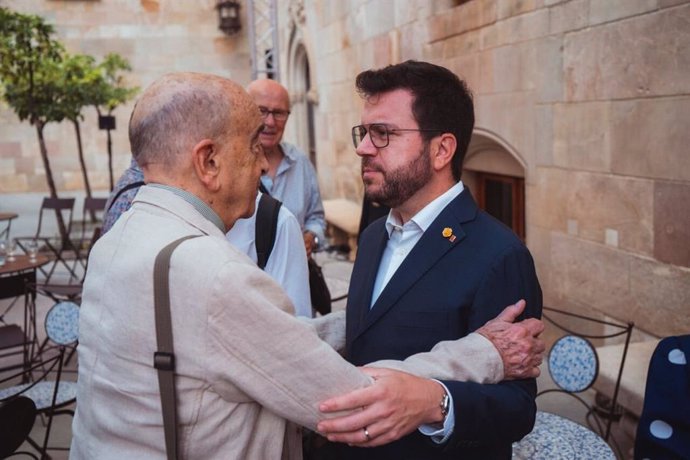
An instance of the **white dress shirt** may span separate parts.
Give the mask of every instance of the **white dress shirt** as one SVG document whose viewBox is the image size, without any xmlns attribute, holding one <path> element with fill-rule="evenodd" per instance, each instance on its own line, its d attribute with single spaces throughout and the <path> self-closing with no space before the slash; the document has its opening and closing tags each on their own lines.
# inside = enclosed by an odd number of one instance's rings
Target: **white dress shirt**
<svg viewBox="0 0 690 460">
<path fill-rule="evenodd" d="M 281 206 L 279 212 L 274 245 L 266 265 L 265 270 L 285 291 L 292 302 L 297 316 L 312 317 L 312 311 L 309 284 L 307 258 L 300 226 L 295 217 L 285 206 Z M 231 244 L 247 255 L 256 263 L 257 257 L 255 242 L 256 211 L 262 193 L 257 194 L 255 213 L 250 218 L 238 219 L 232 228 L 226 235 Z"/>
<path fill-rule="evenodd" d="M 464 190 L 463 183 L 459 182 L 427 205 L 407 222 L 403 224 L 400 219 L 398 214 L 391 210 L 385 224 L 389 237 L 387 244 L 382 256 L 373 290 L 370 308 L 374 305 L 379 296 L 394 274 L 425 232 L 446 206 Z M 429 425 L 423 425 L 418 429 L 421 433 L 431 437 L 436 442 L 440 443 L 445 442 L 452 433 L 454 428 L 454 409 L 452 395 L 443 384 L 439 382 L 445 389 L 451 400 L 449 410 L 442 429 L 437 429 Z"/>
</svg>

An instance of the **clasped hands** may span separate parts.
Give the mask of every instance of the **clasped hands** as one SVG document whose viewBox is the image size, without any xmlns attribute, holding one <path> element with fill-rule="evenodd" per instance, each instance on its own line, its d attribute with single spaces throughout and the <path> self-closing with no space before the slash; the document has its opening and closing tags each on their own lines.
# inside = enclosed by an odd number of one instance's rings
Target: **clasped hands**
<svg viewBox="0 0 690 460">
<path fill-rule="evenodd" d="M 394 441 L 423 425 L 443 422 L 443 417 L 439 405 L 444 393 L 443 387 L 436 381 L 415 376 L 404 372 L 381 368 L 361 368 L 362 372 L 374 378 L 374 383 L 368 387 L 329 399 L 320 404 L 319 409 L 324 413 L 351 411 L 346 415 L 318 422 L 317 430 L 331 441 L 346 443 L 359 447 L 375 447 Z M 496 318 L 488 322 L 476 331 L 492 342 L 501 356 L 506 380 L 538 377 L 545 347 L 539 336 L 544 331 L 544 324 L 539 320 L 532 318 L 517 323 L 513 323 L 527 305 L 523 299 L 509 306 Z"/>
</svg>

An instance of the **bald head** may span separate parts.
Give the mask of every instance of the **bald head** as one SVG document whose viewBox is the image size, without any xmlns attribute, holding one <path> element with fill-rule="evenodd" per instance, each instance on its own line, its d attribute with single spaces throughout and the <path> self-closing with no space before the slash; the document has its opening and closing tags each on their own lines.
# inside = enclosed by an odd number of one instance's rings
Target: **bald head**
<svg viewBox="0 0 690 460">
<path fill-rule="evenodd" d="M 268 157 L 275 155 L 282 156 L 279 147 L 284 131 L 290 109 L 289 95 L 286 89 L 274 80 L 266 79 L 260 79 L 252 82 L 246 89 L 256 104 L 265 115 L 263 119 L 264 121 L 264 129 L 260 137 L 261 144 Z"/>
<path fill-rule="evenodd" d="M 219 76 L 194 73 L 177 73 L 164 76 L 149 86 L 137 102 L 130 120 L 129 131 L 132 153 L 143 170 L 146 182 L 162 184 L 185 190 L 209 205 L 229 230 L 237 219 L 252 216 L 260 174 L 268 167 L 259 142 L 259 133 L 263 127 L 260 114 L 251 98 L 240 85 Z"/>
<path fill-rule="evenodd" d="M 290 105 L 288 92 L 282 85 L 274 80 L 268 79 L 260 79 L 252 82 L 247 86 L 247 91 L 255 100 L 258 98 L 269 98 L 273 103 L 281 105 L 282 108 L 289 111 Z"/>
<path fill-rule="evenodd" d="M 132 152 L 139 165 L 143 167 L 152 164 L 160 164 L 168 167 L 172 166 L 197 143 L 204 139 L 220 141 L 233 134 L 233 117 L 253 105 L 251 100 L 241 86 L 227 79 L 218 76 L 196 73 L 174 73 L 163 76 L 150 85 L 136 103 L 130 120 L 129 133 Z"/>
</svg>

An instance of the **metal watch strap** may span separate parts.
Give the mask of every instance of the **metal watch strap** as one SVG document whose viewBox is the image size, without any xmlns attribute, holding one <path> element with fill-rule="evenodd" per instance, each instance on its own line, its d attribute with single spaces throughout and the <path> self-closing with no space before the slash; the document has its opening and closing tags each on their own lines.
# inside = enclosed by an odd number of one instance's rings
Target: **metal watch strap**
<svg viewBox="0 0 690 460">
<path fill-rule="evenodd" d="M 444 388 L 444 394 L 441 400 L 439 406 L 440 404 L 441 411 L 444 418 L 444 423 L 447 416 L 450 408 L 450 398 L 448 394 Z"/>
<path fill-rule="evenodd" d="M 165 438 L 166 450 L 168 460 L 174 460 L 178 459 L 177 442 L 177 423 L 176 400 L 174 381 L 175 362 L 170 305 L 169 280 L 169 269 L 172 252 L 183 242 L 188 239 L 197 237 L 202 235 L 190 235 L 179 239 L 167 245 L 160 251 L 155 260 L 153 276 L 154 288 L 154 300 L 157 350 L 154 354 L 154 366 L 157 370 L 162 409 Z"/>
</svg>

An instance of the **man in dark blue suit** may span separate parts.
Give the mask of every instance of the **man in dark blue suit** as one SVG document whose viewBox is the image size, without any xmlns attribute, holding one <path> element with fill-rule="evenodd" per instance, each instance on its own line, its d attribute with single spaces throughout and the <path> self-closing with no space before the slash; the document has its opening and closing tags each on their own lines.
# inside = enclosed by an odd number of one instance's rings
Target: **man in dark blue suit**
<svg viewBox="0 0 690 460">
<path fill-rule="evenodd" d="M 365 100 L 360 125 L 353 128 L 353 140 L 360 159 L 366 198 L 391 207 L 391 214 L 371 224 L 361 236 L 350 285 L 347 308 L 346 359 L 359 366 L 380 359 L 403 359 L 413 354 L 430 350 L 438 341 L 462 338 L 499 314 L 501 307 L 524 299 L 528 302 L 524 317 L 541 317 L 542 297 L 531 254 L 512 231 L 478 208 L 470 193 L 461 182 L 462 163 L 474 126 L 473 100 L 464 82 L 445 68 L 428 63 L 410 61 L 362 73 L 357 78 L 357 88 Z M 490 385 L 456 381 L 413 381 L 400 392 L 400 400 L 412 402 L 394 407 L 381 403 L 380 419 L 362 429 L 355 429 L 357 415 L 329 421 L 319 426 L 333 441 L 344 442 L 339 450 L 342 458 L 371 459 L 510 459 L 512 443 L 531 431 L 536 413 L 536 383 L 533 378 Z M 366 406 L 353 394 L 325 404 L 328 410 Z M 386 371 L 376 371 L 375 379 L 387 379 Z M 410 433 L 395 442 L 383 445 L 403 432 Z M 402 415 L 400 406 L 410 408 Z M 437 409 L 429 410 L 428 401 Z"/>
</svg>

